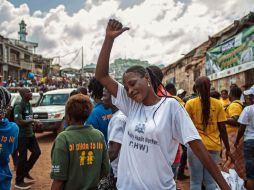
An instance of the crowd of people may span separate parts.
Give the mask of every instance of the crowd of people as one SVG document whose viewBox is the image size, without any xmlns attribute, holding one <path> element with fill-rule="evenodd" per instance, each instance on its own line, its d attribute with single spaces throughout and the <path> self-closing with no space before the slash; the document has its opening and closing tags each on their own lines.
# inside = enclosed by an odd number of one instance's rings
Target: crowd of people
<svg viewBox="0 0 254 190">
<path fill-rule="evenodd" d="M 2 77 L 0 74 L 0 86 L 2 86 L 6 88 L 10 91 L 12 92 L 19 91 L 16 89 L 24 87 L 30 88 L 32 92 L 41 92 L 43 93 L 48 91 L 51 90 L 66 88 L 76 88 L 80 87 L 84 85 L 84 82 L 81 77 L 79 80 L 71 78 L 65 77 L 58 77 L 62 80 L 53 79 L 53 77 L 45 77 L 39 80 L 39 78 L 35 78 L 31 79 L 28 78 L 20 80 L 13 79 L 10 75 L 8 78 L 8 80 L 4 81 L 2 81 Z"/>
<path fill-rule="evenodd" d="M 115 39 L 130 28 L 123 27 L 121 23 L 116 20 L 109 20 L 104 41 L 99 56 L 97 64 L 95 78 L 92 78 L 88 86 L 89 97 L 86 90 L 76 90 L 72 92 L 66 104 L 65 111 L 65 126 L 62 132 L 58 134 L 54 142 L 51 153 L 51 168 L 52 190 L 69 189 L 117 189 L 121 190 L 138 189 L 178 189 L 175 180 L 184 180 L 190 178 L 190 190 L 197 190 L 201 189 L 212 190 L 219 188 L 224 190 L 231 189 L 220 172 L 234 168 L 245 181 L 245 187 L 249 190 L 254 190 L 254 86 L 243 92 L 235 83 L 219 92 L 212 88 L 209 78 L 204 76 L 198 78 L 193 87 L 193 93 L 188 96 L 186 91 L 182 89 L 177 90 L 174 84 L 168 83 L 164 87 L 162 83 L 163 75 L 160 69 L 155 66 L 143 67 L 138 65 L 131 67 L 124 72 L 122 84 L 116 81 L 109 75 L 109 62 L 111 50 Z M 36 180 L 28 174 L 38 159 L 41 152 L 32 128 L 41 128 L 41 123 L 33 119 L 31 106 L 29 102 L 31 98 L 31 91 L 27 88 L 20 88 L 22 101 L 14 110 L 14 122 L 9 122 L 7 118 L 10 101 L 10 94 L 4 87 L 0 87 L 1 104 L 0 108 L 0 134 L 1 138 L 0 147 L 0 190 L 10 189 L 12 176 L 8 164 L 10 155 L 17 149 L 18 160 L 17 165 L 15 187 L 19 189 L 28 189 L 32 186 L 25 181 L 33 182 Z M 27 150 L 32 153 L 27 160 Z M 185 172 L 188 164 L 189 176 Z M 239 166 L 245 166 L 242 171 Z"/>
</svg>

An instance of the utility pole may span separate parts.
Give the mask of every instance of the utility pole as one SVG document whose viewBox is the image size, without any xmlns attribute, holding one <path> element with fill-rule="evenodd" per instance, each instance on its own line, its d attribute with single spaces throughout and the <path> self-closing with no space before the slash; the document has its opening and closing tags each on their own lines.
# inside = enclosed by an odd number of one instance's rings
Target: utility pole
<svg viewBox="0 0 254 190">
<path fill-rule="evenodd" d="M 81 49 L 82 53 L 81 51 L 82 58 L 81 62 L 82 61 L 81 75 L 80 73 L 81 83 L 81 87 L 83 84 L 83 76 L 82 76 L 84 68 L 82 67 L 84 67 L 83 58 L 83 45 Z"/>
<path fill-rule="evenodd" d="M 83 74 L 83 69 L 84 65 L 83 60 L 83 45 L 82 47 L 82 51 L 81 49 L 82 53 L 82 72 Z"/>
<path fill-rule="evenodd" d="M 52 60 L 49 60 L 49 72 L 48 76 L 51 77 L 53 76 L 51 76 L 52 72 L 51 74 L 51 68 Z"/>
</svg>

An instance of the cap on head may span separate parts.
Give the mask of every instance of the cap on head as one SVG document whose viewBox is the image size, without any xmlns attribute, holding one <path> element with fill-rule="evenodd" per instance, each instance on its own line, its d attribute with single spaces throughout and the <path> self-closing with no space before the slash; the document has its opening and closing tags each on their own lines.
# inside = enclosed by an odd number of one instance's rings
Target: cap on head
<svg viewBox="0 0 254 190">
<path fill-rule="evenodd" d="M 254 86 L 253 86 L 249 89 L 244 91 L 243 94 L 246 95 L 254 95 Z"/>
<path fill-rule="evenodd" d="M 184 91 L 186 90 L 181 89 L 180 88 L 177 92 L 177 96 L 182 94 L 187 91 Z"/>
</svg>

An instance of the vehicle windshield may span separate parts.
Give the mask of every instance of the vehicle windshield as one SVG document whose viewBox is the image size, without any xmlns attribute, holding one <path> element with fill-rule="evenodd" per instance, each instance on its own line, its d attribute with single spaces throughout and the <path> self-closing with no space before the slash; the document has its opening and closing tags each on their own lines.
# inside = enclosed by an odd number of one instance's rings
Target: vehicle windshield
<svg viewBox="0 0 254 190">
<path fill-rule="evenodd" d="M 68 99 L 69 95 L 70 94 L 46 94 L 45 96 L 44 94 L 40 102 L 39 106 L 44 106 L 59 105 L 65 105 Z"/>
<path fill-rule="evenodd" d="M 38 102 L 40 98 L 39 94 L 38 96 L 33 96 L 31 101 L 30 102 L 31 105 L 36 105 Z"/>
</svg>

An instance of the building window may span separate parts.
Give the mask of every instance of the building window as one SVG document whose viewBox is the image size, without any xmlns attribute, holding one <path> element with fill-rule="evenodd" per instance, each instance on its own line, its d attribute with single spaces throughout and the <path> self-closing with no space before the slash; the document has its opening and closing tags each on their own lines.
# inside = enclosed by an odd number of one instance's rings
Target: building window
<svg viewBox="0 0 254 190">
<path fill-rule="evenodd" d="M 24 56 L 24 61 L 26 62 L 30 62 L 30 56 L 26 54 Z"/>
<path fill-rule="evenodd" d="M 11 49 L 10 52 L 10 62 L 16 64 L 20 64 L 19 61 L 19 52 L 16 51 Z"/>
</svg>

